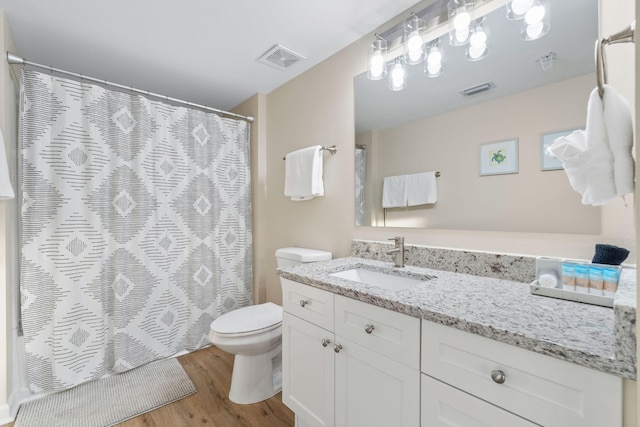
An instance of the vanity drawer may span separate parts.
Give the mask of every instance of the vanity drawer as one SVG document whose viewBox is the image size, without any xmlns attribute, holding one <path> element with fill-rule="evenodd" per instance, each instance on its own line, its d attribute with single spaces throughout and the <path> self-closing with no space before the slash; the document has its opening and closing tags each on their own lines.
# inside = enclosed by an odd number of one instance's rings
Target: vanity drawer
<svg viewBox="0 0 640 427">
<path fill-rule="evenodd" d="M 549 427 L 581 427 L 622 426 L 622 379 L 617 377 L 560 360 L 431 322 L 422 320 L 422 351 L 421 362 L 422 372 L 536 423 Z M 502 373 L 504 381 L 500 383 Z"/>
<path fill-rule="evenodd" d="M 339 295 L 335 295 L 335 333 L 337 337 L 344 337 L 360 345 L 401 363 L 415 370 L 419 370 L 420 354 L 420 319 Z"/>
<path fill-rule="evenodd" d="M 319 289 L 283 278 L 281 278 L 281 282 L 283 297 L 283 310 L 297 316 L 329 331 L 333 331 L 334 323 L 334 294 L 330 292 Z"/>
<path fill-rule="evenodd" d="M 457 389 L 441 382 L 426 375 L 421 374 L 421 425 L 431 427 L 471 427 L 480 426 L 501 427 L 505 426 L 514 427 L 533 427 L 537 425 Z"/>
</svg>

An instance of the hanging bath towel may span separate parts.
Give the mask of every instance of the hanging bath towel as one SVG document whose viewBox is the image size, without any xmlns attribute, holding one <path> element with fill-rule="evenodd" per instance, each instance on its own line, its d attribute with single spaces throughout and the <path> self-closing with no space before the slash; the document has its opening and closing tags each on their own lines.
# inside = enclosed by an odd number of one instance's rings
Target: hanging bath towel
<svg viewBox="0 0 640 427">
<path fill-rule="evenodd" d="M 285 184 L 284 195 L 295 201 L 309 200 L 324 195 L 322 146 L 319 145 L 302 149 L 287 154 L 285 160 Z"/>
<path fill-rule="evenodd" d="M 433 171 L 430 172 L 426 172 L 407 175 L 407 206 L 413 206 L 427 204 L 433 204 L 437 202 L 437 190 L 436 173 Z"/>
</svg>

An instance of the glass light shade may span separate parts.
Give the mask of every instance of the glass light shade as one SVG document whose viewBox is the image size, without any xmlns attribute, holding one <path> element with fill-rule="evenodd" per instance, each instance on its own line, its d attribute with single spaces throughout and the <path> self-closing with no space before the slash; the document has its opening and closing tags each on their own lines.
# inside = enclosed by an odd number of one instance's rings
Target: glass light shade
<svg viewBox="0 0 640 427">
<path fill-rule="evenodd" d="M 406 65 L 401 57 L 394 62 L 389 73 L 389 86 L 390 90 L 394 91 L 398 91 L 402 90 L 406 88 L 406 80 L 407 74 Z"/>
<path fill-rule="evenodd" d="M 405 61 L 409 64 L 419 64 L 424 58 L 424 53 L 422 35 L 426 28 L 426 24 L 424 20 L 419 18 L 413 13 L 412 15 L 406 22 L 404 26 L 404 43 Z"/>
<path fill-rule="evenodd" d="M 469 38 L 469 28 L 471 23 L 473 3 L 471 0 L 450 0 L 447 5 L 448 9 L 449 35 L 450 45 L 455 46 L 461 46 L 467 43 Z"/>
<path fill-rule="evenodd" d="M 471 29 L 471 34 L 469 38 L 469 45 L 465 54 L 466 59 L 470 61 L 476 61 L 484 58 L 489 54 L 489 49 L 487 42 L 488 37 L 483 25 L 485 18 L 483 17 L 473 23 Z"/>
<path fill-rule="evenodd" d="M 524 19 L 525 15 L 530 8 L 534 2 L 534 0 L 512 0 L 507 3 L 506 7 L 507 11 L 507 19 L 515 20 Z"/>
<path fill-rule="evenodd" d="M 384 56 L 387 51 L 387 41 L 383 38 L 376 35 L 376 40 L 371 45 L 369 49 L 367 77 L 372 80 L 379 80 L 384 78 L 387 74 L 387 65 Z"/>
<path fill-rule="evenodd" d="M 440 76 L 443 72 L 442 65 L 442 53 L 438 46 L 437 41 L 427 49 L 427 59 L 425 62 L 424 72 L 425 76 L 432 78 Z"/>
<path fill-rule="evenodd" d="M 550 19 L 549 6 L 548 2 L 544 2 L 539 0 L 535 0 L 524 16 L 521 33 L 521 38 L 526 41 L 537 40 L 549 32 L 550 28 Z"/>
</svg>

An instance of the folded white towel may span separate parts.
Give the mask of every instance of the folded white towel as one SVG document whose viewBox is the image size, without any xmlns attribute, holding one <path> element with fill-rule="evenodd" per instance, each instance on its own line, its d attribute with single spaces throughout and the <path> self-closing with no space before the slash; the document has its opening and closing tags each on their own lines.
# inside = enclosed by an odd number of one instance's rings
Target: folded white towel
<svg viewBox="0 0 640 427">
<path fill-rule="evenodd" d="M 597 88 L 591 92 L 588 104 L 586 126 L 586 146 L 588 153 L 588 159 L 585 163 L 585 170 L 586 188 L 582 196 L 582 204 L 599 206 L 610 202 L 616 195 L 613 168 L 613 158 L 608 139 L 607 126 L 605 122 L 603 101 L 600 97 Z"/>
<path fill-rule="evenodd" d="M 383 189 L 382 206 L 383 208 L 406 207 L 407 205 L 407 175 L 401 175 L 397 176 L 393 176 L 385 177 L 383 181 Z"/>
<path fill-rule="evenodd" d="M 295 201 L 309 200 L 315 197 L 324 196 L 323 173 L 323 158 L 321 150 L 322 146 L 319 145 L 302 149 L 287 154 L 285 158 L 285 184 L 284 195 L 290 197 Z"/>
<path fill-rule="evenodd" d="M 437 202 L 437 188 L 436 175 L 434 171 L 407 175 L 407 205 L 412 206 L 426 204 L 432 204 Z"/>
<path fill-rule="evenodd" d="M 632 116 L 629 104 L 626 99 L 619 94 L 610 85 L 604 85 L 604 93 L 603 97 L 604 111 L 604 119 L 607 128 L 608 140 L 613 157 L 613 166 L 615 187 L 617 196 L 622 196 L 634 192 L 635 163 L 632 156 L 633 136 L 633 129 Z"/>
</svg>

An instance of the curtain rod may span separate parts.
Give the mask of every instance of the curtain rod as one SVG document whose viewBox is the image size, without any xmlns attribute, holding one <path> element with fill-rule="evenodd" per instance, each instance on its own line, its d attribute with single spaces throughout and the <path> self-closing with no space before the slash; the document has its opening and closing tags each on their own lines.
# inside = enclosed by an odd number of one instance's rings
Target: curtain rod
<svg viewBox="0 0 640 427">
<path fill-rule="evenodd" d="M 155 93 L 130 87 L 115 83 L 63 70 L 29 61 L 10 52 L 6 54 L 8 63 L 14 65 L 27 65 L 44 69 L 49 71 L 71 76 L 84 80 L 115 87 L 144 95 L 150 96 L 185 105 L 189 107 L 193 107 L 242 119 L 250 123 L 254 121 L 254 116 L 246 116 L 193 103 L 186 101 Z"/>
</svg>

